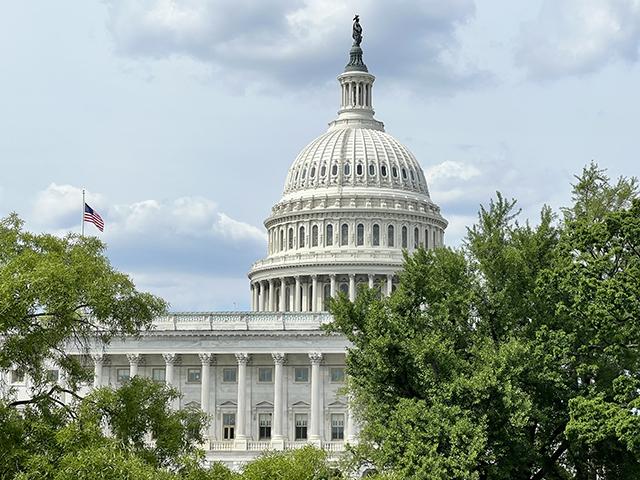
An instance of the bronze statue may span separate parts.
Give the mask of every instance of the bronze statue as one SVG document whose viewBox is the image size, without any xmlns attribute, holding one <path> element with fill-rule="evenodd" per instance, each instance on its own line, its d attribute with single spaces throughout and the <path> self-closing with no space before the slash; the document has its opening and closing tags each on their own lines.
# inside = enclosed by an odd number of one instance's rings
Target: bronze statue
<svg viewBox="0 0 640 480">
<path fill-rule="evenodd" d="M 354 19 L 353 20 L 353 31 L 352 36 L 354 40 L 354 45 L 359 47 L 362 41 L 362 28 L 359 22 L 359 15 L 355 15 Z"/>
</svg>

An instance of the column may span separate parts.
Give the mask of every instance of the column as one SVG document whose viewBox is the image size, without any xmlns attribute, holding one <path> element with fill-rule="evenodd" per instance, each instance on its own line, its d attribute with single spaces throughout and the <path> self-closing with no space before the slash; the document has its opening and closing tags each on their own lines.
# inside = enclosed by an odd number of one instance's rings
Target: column
<svg viewBox="0 0 640 480">
<path fill-rule="evenodd" d="M 387 296 L 390 296 L 392 292 L 393 279 L 393 275 L 387 275 Z"/>
<path fill-rule="evenodd" d="M 368 284 L 369 288 L 373 288 L 374 286 L 374 276 L 373 274 L 369 274 L 368 277 Z"/>
<path fill-rule="evenodd" d="M 128 362 L 129 360 L 130 370 L 129 375 L 131 379 L 132 378 L 138 375 L 138 367 L 141 359 L 141 355 L 136 353 L 129 353 L 131 354 L 127 354 Z"/>
<path fill-rule="evenodd" d="M 346 442 L 350 444 L 356 443 L 356 435 L 352 407 L 352 400 L 349 398 L 348 403 L 346 423 Z"/>
<path fill-rule="evenodd" d="M 296 311 L 295 302 L 295 298 L 294 285 L 290 285 L 289 296 L 289 311 Z"/>
<path fill-rule="evenodd" d="M 317 275 L 312 275 L 312 280 L 311 303 L 311 311 L 314 312 L 318 311 L 318 284 Z"/>
<path fill-rule="evenodd" d="M 349 299 L 351 302 L 355 301 L 356 294 L 355 287 L 355 274 L 349 274 Z"/>
<path fill-rule="evenodd" d="M 280 281 L 280 300 L 279 311 L 281 312 L 285 312 L 286 310 L 286 284 L 285 279 L 283 276 Z"/>
<path fill-rule="evenodd" d="M 320 430 L 321 418 L 321 389 L 320 366 L 322 359 L 322 354 L 318 352 L 312 352 L 308 354 L 311 364 L 311 403 L 309 443 L 315 444 L 320 448 L 322 439 Z"/>
<path fill-rule="evenodd" d="M 247 450 L 246 421 L 246 368 L 249 358 L 249 354 L 245 353 L 236 353 L 235 355 L 238 364 L 237 387 L 237 403 L 236 426 L 236 432 L 234 445 L 234 449 L 239 450 Z"/>
<path fill-rule="evenodd" d="M 309 310 L 308 307 L 309 306 L 308 299 L 308 284 L 309 283 L 305 282 L 302 285 L 302 307 L 301 311 L 306 312 Z"/>
<path fill-rule="evenodd" d="M 256 312 L 257 308 L 257 291 L 258 293 L 257 287 L 257 283 L 253 281 L 252 286 L 252 303 L 251 310 Z"/>
<path fill-rule="evenodd" d="M 295 306 L 294 311 L 300 312 L 301 310 L 301 285 L 300 276 L 296 276 L 295 279 L 295 290 L 294 294 L 295 300 Z"/>
<path fill-rule="evenodd" d="M 91 356 L 93 360 L 94 364 L 94 380 L 93 384 L 94 388 L 98 388 L 98 387 L 102 386 L 103 362 L 104 364 L 105 355 L 101 353 L 97 354 L 92 354 Z"/>
<path fill-rule="evenodd" d="M 208 415 L 210 414 L 210 401 L 209 403 L 210 395 L 210 368 L 212 361 L 216 361 L 214 357 L 211 353 L 199 353 L 202 369 L 201 370 L 201 398 L 200 400 L 201 410 Z M 207 420 L 205 430 L 205 439 L 210 439 L 209 432 L 210 420 Z"/>
<path fill-rule="evenodd" d="M 162 355 L 165 361 L 165 382 L 167 386 L 175 388 L 174 381 L 174 366 L 177 359 L 177 354 L 173 353 L 164 353 Z M 171 401 L 171 408 L 175 409 L 179 408 L 179 399 L 175 399 Z"/>
<path fill-rule="evenodd" d="M 284 437 L 282 429 L 283 393 L 283 367 L 285 360 L 285 353 L 272 353 L 272 357 L 275 365 L 274 378 L 274 397 L 273 406 L 274 406 L 272 422 L 272 434 L 271 447 L 275 450 L 283 450 L 285 446 Z"/>
<path fill-rule="evenodd" d="M 269 278 L 268 283 L 269 286 L 268 291 L 268 299 L 269 297 L 268 310 L 271 311 L 275 311 L 275 293 L 274 280 Z"/>
<path fill-rule="evenodd" d="M 335 297 L 336 293 L 336 276 L 335 274 L 331 274 L 330 277 L 330 294 L 332 298 Z"/>
</svg>

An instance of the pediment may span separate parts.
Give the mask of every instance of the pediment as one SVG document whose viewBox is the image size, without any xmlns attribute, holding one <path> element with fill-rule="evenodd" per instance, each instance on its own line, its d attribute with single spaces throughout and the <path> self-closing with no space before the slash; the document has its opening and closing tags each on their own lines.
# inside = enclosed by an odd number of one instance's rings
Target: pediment
<svg viewBox="0 0 640 480">
<path fill-rule="evenodd" d="M 273 404 L 271 402 L 267 401 L 262 401 L 256 404 L 257 409 L 258 408 L 272 408 L 273 406 Z"/>
<path fill-rule="evenodd" d="M 347 405 L 346 403 L 338 399 L 328 404 L 327 407 L 346 407 Z"/>
<path fill-rule="evenodd" d="M 219 404 L 219 407 L 233 407 L 237 406 L 237 403 L 233 401 L 229 400 Z"/>
<path fill-rule="evenodd" d="M 310 407 L 310 404 L 306 402 L 302 401 L 299 401 L 292 404 L 291 407 Z"/>
</svg>

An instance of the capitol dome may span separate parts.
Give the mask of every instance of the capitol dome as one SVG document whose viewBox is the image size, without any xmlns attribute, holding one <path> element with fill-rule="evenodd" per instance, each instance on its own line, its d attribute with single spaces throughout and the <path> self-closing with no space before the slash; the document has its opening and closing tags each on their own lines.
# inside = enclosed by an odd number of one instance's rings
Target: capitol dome
<svg viewBox="0 0 640 480">
<path fill-rule="evenodd" d="M 273 206 L 271 214 L 264 223 L 269 235 L 267 257 L 256 262 L 249 273 L 252 295 L 252 311 L 266 311 L 311 312 L 324 310 L 328 299 L 341 290 L 353 300 L 360 284 L 379 289 L 382 294 L 390 294 L 395 287 L 397 273 L 402 267 L 404 250 L 411 252 L 420 247 L 432 249 L 443 245 L 447 221 L 440 215 L 440 209 L 431 199 L 423 169 L 410 150 L 385 131 L 384 124 L 376 119 L 372 99 L 374 78 L 364 63 L 359 42 L 354 42 L 350 52 L 350 59 L 343 73 L 338 76 L 340 87 L 340 105 L 337 118 L 329 123 L 328 131 L 309 143 L 297 156 L 287 174 L 282 198 Z"/>
</svg>

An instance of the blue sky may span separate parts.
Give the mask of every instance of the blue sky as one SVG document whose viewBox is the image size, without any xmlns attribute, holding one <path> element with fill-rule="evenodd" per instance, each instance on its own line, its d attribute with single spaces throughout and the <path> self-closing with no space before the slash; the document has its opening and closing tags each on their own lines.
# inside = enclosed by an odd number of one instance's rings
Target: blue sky
<svg viewBox="0 0 640 480">
<path fill-rule="evenodd" d="M 175 310 L 245 309 L 249 300 L 247 273 L 251 263 L 265 254 L 266 242 L 262 223 L 281 194 L 286 171 L 300 149 L 324 131 L 338 110 L 337 76 L 347 62 L 352 14 L 359 13 L 364 30 L 365 61 L 377 79 L 374 90 L 376 117 L 415 154 L 425 170 L 433 199 L 450 221 L 446 242 L 456 246 L 479 209 L 497 190 L 518 199 L 524 218 L 535 220 L 543 203 L 558 208 L 569 201 L 572 176 L 593 159 L 612 175 L 638 175 L 640 0 L 470 0 L 414 1 L 227 0 L 69 1 L 64 3 L 39 1 L 4 2 L 0 25 L 0 217 L 16 210 L 32 231 L 79 231 L 82 187 L 88 190 L 88 202 L 101 213 L 107 224 L 104 235 L 113 264 L 132 275 L 138 286 L 164 296 Z"/>
</svg>

